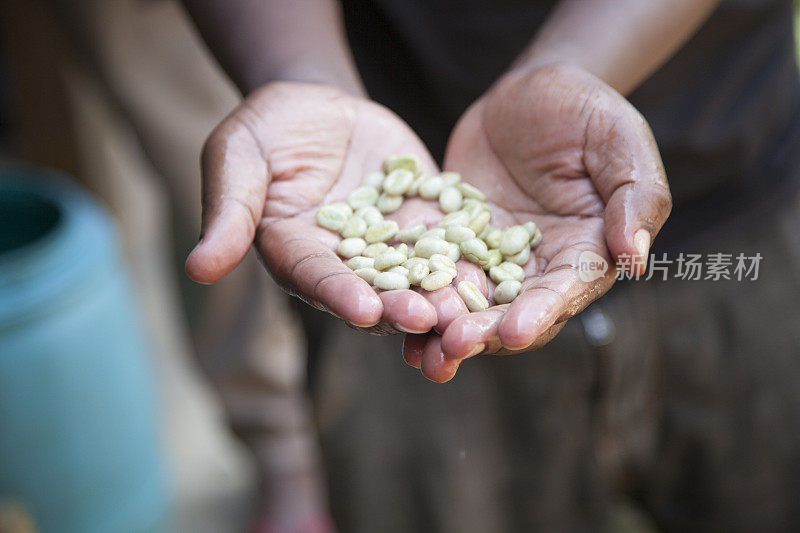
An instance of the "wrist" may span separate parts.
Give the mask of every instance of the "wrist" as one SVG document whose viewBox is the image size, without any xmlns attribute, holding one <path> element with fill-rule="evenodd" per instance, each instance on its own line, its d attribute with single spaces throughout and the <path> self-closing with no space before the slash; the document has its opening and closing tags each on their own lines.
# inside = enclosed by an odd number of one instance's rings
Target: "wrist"
<svg viewBox="0 0 800 533">
<path fill-rule="evenodd" d="M 296 62 L 268 73 L 259 72 L 241 76 L 237 84 L 242 93 L 246 96 L 263 86 L 272 83 L 287 82 L 306 83 L 329 86 L 351 95 L 366 98 L 367 94 L 362 82 L 357 73 L 349 69 L 332 69 L 326 66 L 320 66 L 309 64 L 301 64 Z"/>
<path fill-rule="evenodd" d="M 562 80 L 571 80 L 574 84 L 576 79 L 585 85 L 590 79 L 592 84 L 608 85 L 588 69 L 578 63 L 562 60 L 547 60 L 540 60 L 516 64 L 494 83 L 489 92 L 511 87 L 520 83 L 525 83 L 527 79 L 534 78 L 541 80 L 549 80 L 553 83 L 558 83 L 559 79 L 562 84 L 567 82 Z"/>
</svg>

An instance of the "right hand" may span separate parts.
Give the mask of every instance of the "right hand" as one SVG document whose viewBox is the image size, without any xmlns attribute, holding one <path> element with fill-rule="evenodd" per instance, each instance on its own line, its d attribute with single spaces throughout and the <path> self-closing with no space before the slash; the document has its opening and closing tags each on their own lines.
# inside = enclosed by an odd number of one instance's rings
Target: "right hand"
<svg viewBox="0 0 800 533">
<path fill-rule="evenodd" d="M 253 242 L 278 285 L 315 307 L 327 311 L 358 327 L 369 328 L 379 325 L 407 332 L 424 333 L 437 324 L 437 309 L 431 301 L 410 289 L 378 293 L 346 266 L 334 252 L 341 237 L 317 225 L 314 215 L 320 206 L 345 199 L 369 171 L 379 169 L 385 156 L 394 153 L 418 153 L 427 172 L 436 173 L 436 165 L 419 139 L 401 119 L 382 106 L 326 86 L 300 83 L 272 83 L 254 92 L 213 131 L 205 145 L 202 158 L 203 192 L 201 240 L 186 260 L 187 275 L 200 283 L 216 283 L 241 261 Z M 442 216 L 436 204 L 410 198 L 392 217 L 402 227 L 413 224 L 432 224 Z"/>
</svg>

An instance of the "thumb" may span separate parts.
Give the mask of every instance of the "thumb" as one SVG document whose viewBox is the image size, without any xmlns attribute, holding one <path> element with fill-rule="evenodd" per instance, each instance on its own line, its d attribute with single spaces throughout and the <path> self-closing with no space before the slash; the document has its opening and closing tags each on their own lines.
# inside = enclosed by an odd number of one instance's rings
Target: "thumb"
<svg viewBox="0 0 800 533">
<path fill-rule="evenodd" d="M 645 273 L 648 253 L 653 240 L 671 212 L 672 201 L 662 162 L 652 133 L 644 118 L 623 98 L 615 93 L 611 101 L 599 106 L 587 128 L 587 140 L 585 152 L 585 165 L 606 205 L 604 217 L 606 242 L 612 257 L 617 263 L 631 265 L 630 272 L 636 276 Z"/>
<path fill-rule="evenodd" d="M 244 122 L 234 114 L 219 125 L 206 141 L 201 158 L 202 176 L 202 220 L 200 240 L 187 258 L 185 269 L 190 278 L 201 283 L 214 283 L 226 275 L 241 262 L 253 241 L 258 224 L 262 217 L 270 176 L 268 164 L 257 141 Z"/>
</svg>

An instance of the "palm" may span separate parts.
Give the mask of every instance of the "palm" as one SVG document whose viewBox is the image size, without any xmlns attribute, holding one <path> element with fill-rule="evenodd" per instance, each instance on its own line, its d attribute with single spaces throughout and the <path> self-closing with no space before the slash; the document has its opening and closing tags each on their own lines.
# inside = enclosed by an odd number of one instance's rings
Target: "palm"
<svg viewBox="0 0 800 533">
<path fill-rule="evenodd" d="M 529 85 L 526 89 L 535 93 L 529 105 L 519 103 L 520 98 L 500 89 L 493 98 L 481 100 L 464 115 L 451 137 L 445 167 L 462 169 L 466 179 L 485 191 L 492 206 L 493 224 L 503 227 L 534 220 L 546 236 L 525 268 L 529 285 L 556 292 L 566 300 L 573 300 L 580 296 L 576 291 L 608 289 L 612 281 L 610 274 L 591 287 L 574 284 L 574 276 L 563 274 L 569 271 L 574 272 L 577 256 L 587 250 L 609 259 L 605 238 L 604 210 L 605 205 L 584 162 L 586 158 L 586 132 L 589 127 L 585 93 L 571 94 L 572 100 L 564 98 L 566 92 L 557 87 L 546 91 L 536 90 Z M 506 91 L 521 90 L 516 84 Z M 516 103 L 512 106 L 508 105 L 511 98 Z"/>
<path fill-rule="evenodd" d="M 451 378 L 462 358 L 477 353 L 506 353 L 534 349 L 550 340 L 563 326 L 565 321 L 608 290 L 613 283 L 615 270 L 611 268 L 599 279 L 587 279 L 578 270 L 579 258 L 583 252 L 595 253 L 610 263 L 623 254 L 638 255 L 632 234 L 642 228 L 654 236 L 669 211 L 669 193 L 652 135 L 640 115 L 616 92 L 584 71 L 561 67 L 547 67 L 530 73 L 507 76 L 470 108 L 460 120 L 450 139 L 444 167 L 461 171 L 466 180 L 484 190 L 492 207 L 492 225 L 502 227 L 534 220 L 545 237 L 525 267 L 526 276 L 520 296 L 514 302 L 455 318 L 442 336 L 411 339 L 404 356 L 414 364 L 421 362 L 425 375 L 439 381 Z"/>
<path fill-rule="evenodd" d="M 255 93 L 221 125 L 206 148 L 204 174 L 210 176 L 225 173 L 224 165 L 234 166 L 239 158 L 249 166 L 257 166 L 246 175 L 234 175 L 235 182 L 224 185 L 209 183 L 205 197 L 238 196 L 235 203 L 245 205 L 251 220 L 238 223 L 238 234 L 250 235 L 276 281 L 287 290 L 319 308 L 327 310 L 359 326 L 372 326 L 379 322 L 408 331 L 428 331 L 436 322 L 435 309 L 423 297 L 413 291 L 390 291 L 379 296 L 362 280 L 345 267 L 334 252 L 341 237 L 315 224 L 315 213 L 320 206 L 345 199 L 350 192 L 360 185 L 366 172 L 378 169 L 387 153 L 415 153 L 423 157 L 423 164 L 429 172 L 435 172 L 435 165 L 420 141 L 400 119 L 379 105 L 320 86 L 293 84 L 276 84 Z M 401 224 L 430 223 L 440 216 L 439 210 L 426 202 L 408 201 L 391 217 Z M 223 146 L 214 147 L 214 138 L 223 139 Z M 231 230 L 231 238 L 241 239 Z"/>
</svg>

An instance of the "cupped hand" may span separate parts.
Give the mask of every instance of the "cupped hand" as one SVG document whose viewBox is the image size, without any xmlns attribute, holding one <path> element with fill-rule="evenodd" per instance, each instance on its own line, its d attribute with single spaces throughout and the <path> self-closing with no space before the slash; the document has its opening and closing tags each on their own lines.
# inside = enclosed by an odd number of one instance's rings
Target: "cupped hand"
<svg viewBox="0 0 800 533">
<path fill-rule="evenodd" d="M 486 193 L 492 209 L 492 226 L 502 227 L 534 220 L 545 237 L 524 269 L 526 277 L 519 295 L 511 304 L 497 305 L 478 313 L 463 312 L 452 318 L 442 334 L 407 335 L 404 351 L 406 361 L 421 368 L 425 376 L 438 382 L 452 378 L 462 360 L 476 354 L 504 354 L 537 349 L 555 336 L 569 319 L 607 291 L 615 281 L 617 260 L 627 256 L 635 273 L 642 273 L 650 245 L 671 210 L 671 197 L 654 137 L 642 116 L 617 92 L 584 70 L 566 65 L 553 65 L 526 72 L 514 72 L 504 77 L 488 93 L 467 110 L 451 135 L 444 168 L 456 170 Z M 599 256 L 610 265 L 607 271 L 597 279 L 578 265 Z M 490 281 L 485 291 L 490 298 L 494 286 Z"/>
<path fill-rule="evenodd" d="M 191 279 L 211 284 L 230 272 L 243 258 L 253 243 L 279 286 L 318 308 L 326 310 L 356 326 L 385 332 L 388 328 L 417 333 L 429 330 L 438 323 L 435 305 L 411 289 L 378 293 L 346 266 L 335 253 L 340 236 L 317 225 L 314 215 L 320 206 L 345 199 L 360 184 L 367 173 L 380 168 L 385 156 L 394 152 L 419 154 L 425 171 L 436 173 L 436 165 L 421 142 L 405 123 L 384 107 L 326 86 L 295 83 L 270 84 L 252 94 L 217 127 L 205 144 L 202 160 L 203 188 L 203 215 L 200 241 L 187 259 L 186 269 Z M 401 225 L 430 224 L 442 216 L 437 207 L 431 203 L 411 199 L 390 217 Z"/>
</svg>

